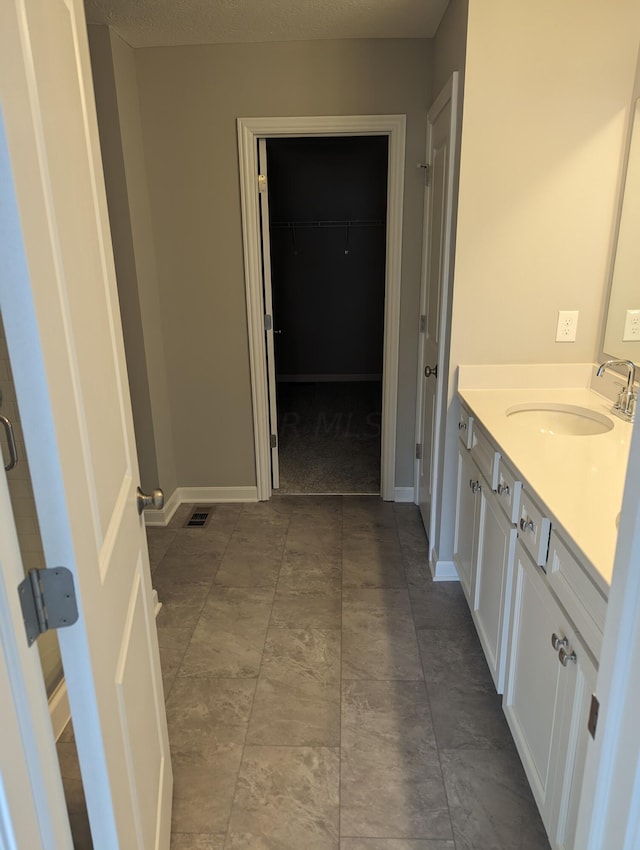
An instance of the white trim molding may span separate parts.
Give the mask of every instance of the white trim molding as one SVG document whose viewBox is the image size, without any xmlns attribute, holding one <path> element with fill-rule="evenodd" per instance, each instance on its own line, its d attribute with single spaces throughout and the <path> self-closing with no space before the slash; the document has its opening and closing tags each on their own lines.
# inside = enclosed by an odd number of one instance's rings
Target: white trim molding
<svg viewBox="0 0 640 850">
<path fill-rule="evenodd" d="M 394 501 L 400 503 L 415 503 L 415 488 L 413 487 L 394 487 Z"/>
<path fill-rule="evenodd" d="M 429 564 L 432 576 L 434 582 L 447 581 L 460 581 L 455 564 L 453 561 L 440 560 L 436 550 L 432 548 Z"/>
<path fill-rule="evenodd" d="M 58 740 L 71 718 L 70 708 L 65 678 L 56 687 L 51 695 L 48 699 L 49 711 L 55 740 Z"/>
<path fill-rule="evenodd" d="M 389 142 L 388 163 L 387 220 L 385 285 L 385 319 L 383 365 L 381 474 L 381 497 L 389 502 L 394 500 L 399 344 L 402 230 L 405 156 L 406 115 L 370 115 L 366 116 L 342 116 L 241 118 L 237 119 L 245 279 L 251 377 L 257 492 L 257 500 L 268 500 L 271 495 L 271 455 L 266 357 L 264 339 L 264 305 L 262 280 L 257 173 L 257 142 L 258 138 L 372 135 L 387 135 Z"/>
<path fill-rule="evenodd" d="M 151 527 L 168 525 L 171 519 L 181 504 L 210 504 L 236 502 L 257 502 L 257 490 L 255 486 L 241 486 L 237 487 L 177 487 L 162 510 L 145 510 L 144 515 L 145 525 Z"/>
</svg>

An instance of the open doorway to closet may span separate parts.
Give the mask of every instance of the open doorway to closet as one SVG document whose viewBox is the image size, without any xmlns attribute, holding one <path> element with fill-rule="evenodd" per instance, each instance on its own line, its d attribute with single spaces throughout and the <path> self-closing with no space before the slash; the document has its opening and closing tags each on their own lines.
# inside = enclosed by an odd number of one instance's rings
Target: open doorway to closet
<svg viewBox="0 0 640 850">
<path fill-rule="evenodd" d="M 276 410 L 271 410 L 271 432 L 276 434 L 277 468 L 272 464 L 272 485 L 282 493 L 380 493 L 380 477 L 388 154 L 388 136 L 347 136 L 339 137 L 267 139 L 259 142 L 260 171 L 268 175 L 268 222 L 262 217 L 263 256 L 271 274 L 265 274 L 265 303 L 272 302 L 273 346 L 267 345 L 267 358 L 274 357 L 269 376 L 274 383 Z"/>
<path fill-rule="evenodd" d="M 387 140 L 386 218 L 384 257 L 383 351 L 382 356 L 382 395 L 380 433 L 380 476 L 379 493 L 385 501 L 395 499 L 395 461 L 398 384 L 403 192 L 404 188 L 406 120 L 405 115 L 371 115 L 367 116 L 329 116 L 242 118 L 237 120 L 243 239 L 256 471 L 256 490 L 258 500 L 269 499 L 274 491 L 272 476 L 278 464 L 277 433 L 272 430 L 272 422 L 277 422 L 275 359 L 275 335 L 272 320 L 271 284 L 265 287 L 262 273 L 271 274 L 270 247 L 267 262 L 263 258 L 263 235 L 269 236 L 268 215 L 264 224 L 265 199 L 269 194 L 260 175 L 258 156 L 259 148 L 264 148 L 266 164 L 266 143 L 272 139 L 305 139 L 335 137 L 381 137 Z M 346 234 L 343 230 L 342 253 L 344 257 Z M 273 349 L 273 356 L 266 357 L 269 349 Z M 340 220 L 349 219 L 345 213 Z"/>
</svg>

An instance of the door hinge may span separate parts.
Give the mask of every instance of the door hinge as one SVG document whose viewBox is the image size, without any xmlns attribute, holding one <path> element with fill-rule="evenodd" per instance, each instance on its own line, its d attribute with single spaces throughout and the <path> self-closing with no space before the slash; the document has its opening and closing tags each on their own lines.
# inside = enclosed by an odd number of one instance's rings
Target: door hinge
<svg viewBox="0 0 640 850">
<path fill-rule="evenodd" d="M 420 443 L 416 443 L 415 454 L 416 459 L 418 460 L 422 459 L 422 444 Z"/>
<path fill-rule="evenodd" d="M 595 739 L 600 705 L 598 700 L 594 693 L 592 694 L 589 714 L 588 723 L 588 730 L 593 738 Z"/>
<path fill-rule="evenodd" d="M 39 636 L 49 630 L 72 626 L 78 620 L 78 611 L 73 576 L 70 570 L 64 567 L 56 567 L 49 569 L 34 569 L 29 571 L 26 578 L 19 584 L 18 589 L 27 638 L 30 647 Z"/>
<path fill-rule="evenodd" d="M 422 315 L 420 316 L 420 320 L 419 327 L 420 333 L 425 333 L 426 331 L 426 315 Z"/>
<path fill-rule="evenodd" d="M 258 174 L 258 191 L 261 193 L 266 192 L 267 188 L 267 177 L 263 174 Z"/>
<path fill-rule="evenodd" d="M 423 169 L 424 173 L 424 184 L 426 188 L 430 185 L 431 175 L 431 168 L 430 164 L 424 164 L 420 163 L 417 168 Z"/>
<path fill-rule="evenodd" d="M 277 435 L 275 434 L 271 434 L 270 439 L 271 448 L 276 448 L 277 446 Z"/>
<path fill-rule="evenodd" d="M 270 314 L 266 314 L 264 318 L 265 331 L 269 331 L 272 329 L 273 325 L 272 321 L 272 317 Z"/>
</svg>

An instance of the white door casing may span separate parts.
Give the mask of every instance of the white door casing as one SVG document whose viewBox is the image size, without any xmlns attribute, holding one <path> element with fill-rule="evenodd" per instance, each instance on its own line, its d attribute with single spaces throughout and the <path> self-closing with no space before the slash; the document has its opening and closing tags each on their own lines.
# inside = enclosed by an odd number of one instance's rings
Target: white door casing
<svg viewBox="0 0 640 850">
<path fill-rule="evenodd" d="M 169 850 L 172 777 L 144 525 L 136 510 L 137 464 L 83 9 L 80 0 L 18 0 L 0 5 L 0 93 L 10 161 L 8 179 L 13 179 L 20 222 L 4 202 L 0 230 L 0 301 L 22 419 L 47 566 L 65 565 L 74 573 L 80 617 L 75 625 L 58 633 L 95 850 Z"/>
<path fill-rule="evenodd" d="M 267 150 L 266 139 L 262 138 L 258 142 L 258 172 L 260 181 L 259 192 L 263 285 L 265 316 L 271 316 L 270 323 L 265 325 L 266 357 L 270 425 L 272 489 L 279 489 L 279 459 L 277 415 L 276 376 L 274 336 L 274 326 L 271 267 L 267 158 Z"/>
<path fill-rule="evenodd" d="M 449 323 L 448 319 L 452 280 L 452 243 L 454 192 L 455 145 L 457 128 L 458 72 L 454 73 L 427 113 L 426 163 L 429 167 L 429 179 L 425 191 L 423 251 L 420 313 L 424 318 L 420 336 L 416 417 L 416 443 L 421 445 L 421 456 L 416 461 L 416 496 L 428 538 L 431 558 L 438 508 L 437 497 L 442 461 L 440 448 L 443 444 L 446 419 L 446 392 L 448 367 Z M 437 377 L 433 372 L 437 365 Z"/>
<path fill-rule="evenodd" d="M 16 588 L 23 578 L 23 569 L 4 467 L 0 463 L 0 701 L 2 721 L 0 725 L 0 846 L 5 850 L 72 850 L 72 842 L 39 655 L 35 646 L 28 647 Z"/>
<path fill-rule="evenodd" d="M 257 140 L 263 138 L 375 135 L 387 135 L 389 140 L 385 290 L 381 455 L 381 497 L 389 501 L 394 500 L 399 343 L 402 228 L 406 119 L 405 115 L 375 115 L 371 116 L 335 116 L 268 118 L 242 118 L 237 121 L 239 154 L 244 259 L 252 396 L 257 493 L 258 500 L 268 500 L 272 494 L 269 401 L 264 334 L 265 308 L 262 285 L 262 254 L 260 242 L 260 215 L 257 180 Z"/>
</svg>

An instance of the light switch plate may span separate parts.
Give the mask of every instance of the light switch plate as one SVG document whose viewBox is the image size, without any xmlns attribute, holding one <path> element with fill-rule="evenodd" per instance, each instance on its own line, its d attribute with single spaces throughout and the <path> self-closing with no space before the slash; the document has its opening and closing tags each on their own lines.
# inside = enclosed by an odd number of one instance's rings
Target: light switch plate
<svg viewBox="0 0 640 850">
<path fill-rule="evenodd" d="M 574 310 L 572 311 L 559 311 L 556 335 L 556 342 L 574 342 L 576 338 L 579 311 Z"/>
</svg>

